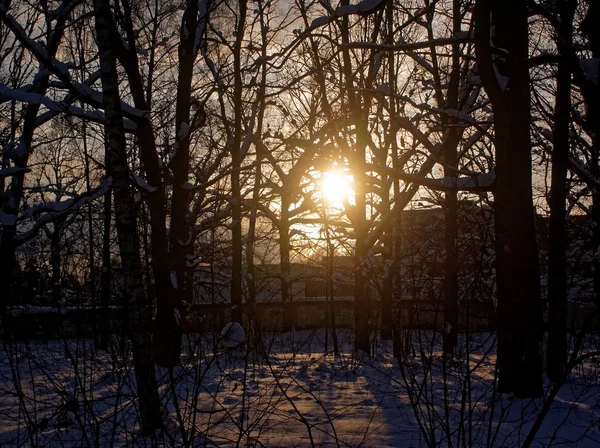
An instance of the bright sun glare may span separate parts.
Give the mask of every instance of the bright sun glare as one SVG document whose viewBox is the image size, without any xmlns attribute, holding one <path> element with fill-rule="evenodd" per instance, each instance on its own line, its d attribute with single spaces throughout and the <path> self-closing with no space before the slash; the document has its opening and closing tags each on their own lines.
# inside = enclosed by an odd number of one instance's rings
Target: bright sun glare
<svg viewBox="0 0 600 448">
<path fill-rule="evenodd" d="M 343 175 L 339 173 L 325 173 L 323 181 L 323 194 L 325 199 L 330 202 L 342 202 L 349 194 L 349 186 L 347 181 Z"/>
</svg>

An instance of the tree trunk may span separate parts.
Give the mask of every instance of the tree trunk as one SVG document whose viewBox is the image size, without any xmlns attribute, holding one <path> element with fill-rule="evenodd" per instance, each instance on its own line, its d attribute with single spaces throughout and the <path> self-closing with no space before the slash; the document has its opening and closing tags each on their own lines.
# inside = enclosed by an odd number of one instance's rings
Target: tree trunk
<svg viewBox="0 0 600 448">
<path fill-rule="evenodd" d="M 567 244 L 565 231 L 567 188 L 567 175 L 569 152 L 569 142 L 571 79 L 571 60 L 568 56 L 572 46 L 572 32 L 575 1 L 563 0 L 558 3 L 560 23 L 557 33 L 558 53 L 563 56 L 558 63 L 557 84 L 554 118 L 551 185 L 550 192 L 549 244 L 548 263 L 548 301 L 549 321 L 547 359 L 547 374 L 551 381 L 560 382 L 564 380 L 564 370 L 567 360 L 567 267 L 566 254 Z"/>
<path fill-rule="evenodd" d="M 50 248 L 51 266 L 52 270 L 51 275 L 51 280 L 52 302 L 53 306 L 61 306 L 62 302 L 61 298 L 62 294 L 61 285 L 61 249 L 60 244 L 61 224 L 59 219 L 54 224 L 54 228 L 50 235 Z"/>
<path fill-rule="evenodd" d="M 96 272 L 94 238 L 92 202 L 87 206 L 88 253 L 90 294 L 92 311 L 92 325 L 94 345 L 95 348 L 100 348 L 100 343 L 98 330 Z M 87 140 L 87 124 L 84 120 L 82 123 L 82 142 L 84 154 L 84 172 L 86 187 L 87 191 L 91 191 L 90 164 Z M 80 61 L 85 60 L 81 56 Z M 82 102 L 81 107 L 85 107 Z"/>
<path fill-rule="evenodd" d="M 401 228 L 402 222 L 402 209 L 399 205 L 400 197 L 400 182 L 396 178 L 393 182 L 393 196 L 394 204 L 392 226 L 390 233 L 392 262 L 389 274 L 391 282 L 391 301 L 389 313 L 391 318 L 394 357 L 400 359 L 402 340 L 402 318 L 401 305 L 402 275 L 401 256 L 402 242 Z M 390 146 L 393 168 L 399 171 L 399 150 L 397 140 L 398 127 L 396 120 L 390 119 L 390 128 L 389 132 Z M 388 83 L 393 92 L 397 90 L 397 76 L 395 64 L 395 55 L 389 51 L 388 58 Z M 386 11 L 387 30 L 389 44 L 394 44 L 394 2 L 390 1 Z M 394 96 L 389 96 L 391 114 L 397 114 L 396 100 Z"/>
<path fill-rule="evenodd" d="M 254 337 L 260 337 L 261 331 L 257 320 L 256 311 L 257 286 L 254 260 L 255 254 L 256 228 L 258 213 L 258 206 L 261 192 L 262 170 L 262 162 L 264 155 L 260 147 L 256 146 L 256 169 L 254 177 L 254 181 L 252 199 L 252 205 L 249 218 L 248 232 L 246 242 L 246 261 L 247 283 L 247 314 L 250 328 Z M 262 136 L 266 102 L 265 95 L 267 80 L 267 68 L 265 63 L 261 68 L 261 76 L 257 100 L 260 106 L 258 111 L 256 132 Z M 261 8 L 260 18 L 261 28 L 261 56 L 266 60 L 268 50 L 269 42 L 267 34 L 269 30 L 264 21 L 265 17 Z M 259 6 L 263 5 L 259 1 Z"/>
<path fill-rule="evenodd" d="M 241 225 L 242 213 L 240 177 L 240 171 L 242 159 L 241 151 L 243 126 L 242 125 L 243 114 L 242 95 L 241 52 L 241 47 L 243 42 L 247 8 L 246 0 L 239 0 L 239 12 L 233 56 L 234 60 L 234 135 L 231 151 L 232 162 L 231 189 L 232 221 L 231 225 L 232 237 L 232 268 L 231 291 L 232 315 L 230 319 L 234 322 L 242 323 L 242 276 L 243 254 L 242 231 Z"/>
<path fill-rule="evenodd" d="M 388 272 L 386 267 L 389 260 L 393 260 L 393 239 L 394 229 L 387 229 L 382 236 L 384 248 L 384 275 L 382 289 L 381 312 L 381 340 L 392 340 L 393 336 L 393 317 L 392 312 L 393 290 L 393 276 L 390 268 Z M 382 208 L 385 210 L 390 208 L 390 199 L 387 191 L 382 194 Z M 389 183 L 385 188 L 389 191 Z"/>
<path fill-rule="evenodd" d="M 284 193 L 282 197 L 282 209 L 279 228 L 280 268 L 280 279 L 281 297 L 283 305 L 283 331 L 289 331 L 295 324 L 295 316 L 290 288 L 291 284 L 291 276 L 290 253 L 291 247 L 289 229 L 289 209 L 290 205 Z"/>
<path fill-rule="evenodd" d="M 581 87 L 587 109 L 585 124 L 586 130 L 591 137 L 592 143 L 592 164 L 591 168 L 592 172 L 596 177 L 600 175 L 600 168 L 599 164 L 600 158 L 600 73 L 596 72 L 596 80 L 588 80 L 584 79 Z M 600 4 L 596 1 L 590 1 L 587 13 L 585 18 L 581 25 L 581 29 L 589 41 L 593 58 L 600 58 L 600 28 L 598 24 L 600 21 Z M 594 191 L 592 194 L 592 218 L 593 226 L 592 235 L 593 249 L 595 254 L 600 248 L 600 192 Z M 600 308 L 600 260 L 598 256 L 594 256 L 594 289 L 597 303 Z"/>
<path fill-rule="evenodd" d="M 103 90 L 103 98 L 106 120 L 105 128 L 107 141 L 106 163 L 108 175 L 112 176 L 116 224 L 124 282 L 124 294 L 123 307 L 127 310 L 130 339 L 132 343 L 133 361 L 139 404 L 141 432 L 145 435 L 149 435 L 162 426 L 159 397 L 152 354 L 150 326 L 151 322 L 150 311 L 146 303 L 142 281 L 142 270 L 137 233 L 136 209 L 129 183 L 129 170 L 127 162 L 126 146 L 116 64 L 116 57 L 111 43 L 110 28 L 111 12 L 108 0 L 94 0 L 94 6 L 97 41 L 100 58 L 101 77 Z"/>
<path fill-rule="evenodd" d="M 171 216 L 169 238 L 169 258 L 171 286 L 174 290 L 173 298 L 165 302 L 163 313 L 157 313 L 156 338 L 166 338 L 168 342 L 163 351 L 168 354 L 165 358 L 166 363 L 172 365 L 178 364 L 181 350 L 181 324 L 182 302 L 184 298 L 193 297 L 193 270 L 187 270 L 187 261 L 190 250 L 188 220 L 190 199 L 190 193 L 187 187 L 190 161 L 190 134 L 195 124 L 190 121 L 190 103 L 193 75 L 193 70 L 198 48 L 197 29 L 201 20 L 206 25 L 208 10 L 198 10 L 199 2 L 188 2 L 182 19 L 181 34 L 181 42 L 179 48 L 179 66 L 177 88 L 176 115 L 176 152 L 172 160 L 173 183 L 173 192 L 171 204 Z M 163 325 L 159 325 L 159 320 L 163 320 Z M 155 340 L 155 350 L 158 345 Z"/>
<path fill-rule="evenodd" d="M 445 215 L 445 258 L 443 287 L 444 299 L 444 315 L 443 350 L 445 354 L 452 354 L 458 341 L 458 268 L 459 262 L 457 241 L 458 235 L 458 197 L 456 189 L 445 193 L 444 207 Z M 458 147 L 459 133 L 456 118 L 448 117 L 444 119 L 446 127 L 445 147 L 443 151 L 443 156 L 445 160 L 444 175 L 448 177 L 456 177 L 458 173 Z M 446 108 L 459 110 L 458 96 L 460 77 L 460 46 L 457 42 L 452 47 L 452 68 L 447 95 Z M 453 33 L 461 32 L 460 1 L 453 0 Z"/>
<path fill-rule="evenodd" d="M 542 313 L 539 282 L 539 265 L 535 233 L 534 210 L 532 198 L 531 164 L 529 71 L 527 63 L 528 51 L 528 6 L 520 0 L 486 2 L 478 0 L 476 11 L 476 53 L 479 73 L 492 103 L 495 124 L 496 180 L 494 191 L 496 268 L 497 278 L 497 311 L 498 345 L 497 352 L 499 379 L 498 388 L 499 392 L 514 393 L 517 398 L 542 396 L 542 358 L 540 348 L 542 336 Z M 492 56 L 490 49 L 490 32 L 492 28 L 496 31 L 493 40 L 494 47 L 506 50 L 504 57 Z"/>
<path fill-rule="evenodd" d="M 170 269 L 169 245 L 166 229 L 166 209 L 165 188 L 163 183 L 153 126 L 149 115 L 135 119 L 138 130 L 136 139 L 140 149 L 140 159 L 149 184 L 155 190 L 147 192 L 147 202 L 150 212 L 152 271 L 154 279 L 154 291 L 156 299 L 156 317 L 153 330 L 153 356 L 157 364 L 163 367 L 173 367 L 179 364 L 181 348 L 181 326 L 180 297 L 177 293 L 179 281 L 176 271 Z M 132 23 L 132 11 L 128 3 L 123 3 L 124 19 L 121 21 L 129 43 L 128 49 L 123 46 L 119 32 L 110 15 L 106 17 L 116 55 L 127 73 L 130 88 L 135 107 L 141 110 L 150 110 L 151 91 L 144 92 L 142 75 L 139 66 L 135 42 L 136 38 Z M 174 183 L 178 181 L 181 174 L 181 166 L 187 164 L 186 156 L 188 152 L 185 145 L 188 133 L 181 143 L 178 135 L 177 141 L 185 146 L 173 157 Z M 171 214 L 175 221 L 175 227 L 179 230 L 181 221 L 185 224 L 186 213 L 180 213 L 180 188 L 174 184 L 174 195 L 175 207 Z M 184 14 L 184 22 L 189 18 L 188 10 L 196 11 L 193 4 Z M 180 64 L 180 78 L 188 73 Z M 178 253 L 176 257 L 185 259 L 185 253 Z M 176 115 L 181 119 L 178 101 Z M 189 93 L 185 98 L 189 110 Z M 190 46 L 190 42 L 182 42 L 182 46 Z M 178 96 L 181 89 L 178 85 Z M 187 191 L 185 197 L 187 202 Z"/>
<path fill-rule="evenodd" d="M 16 220 L 22 199 L 25 180 L 25 172 L 20 172 L 12 176 L 8 189 L 4 193 L 4 206 L 3 213 L 14 216 L 14 224 L 4 223 L 0 240 L 0 283 L 6 290 L 0 296 L 0 317 L 2 324 L 6 326 L 8 300 L 15 295 L 14 286 L 14 274 L 16 266 L 15 253 L 17 245 L 15 239 L 17 227 Z M 34 135 L 37 125 L 36 121 L 41 104 L 29 103 L 25 109 L 22 132 L 18 145 L 23 149 L 18 155 L 12 156 L 14 166 L 20 168 L 27 167 Z M 65 26 L 69 13 L 57 15 L 54 28 L 47 30 L 48 40 L 48 57 L 54 57 L 64 34 Z M 34 77 L 31 92 L 44 96 L 49 86 L 50 73 L 42 66 L 40 72 Z M 11 5 L 5 4 L 7 9 Z"/>
<path fill-rule="evenodd" d="M 365 167 L 365 148 L 362 144 L 359 136 L 354 155 L 354 187 L 356 204 L 353 213 L 353 223 L 356 235 L 354 261 L 355 272 L 354 287 L 354 317 L 355 349 L 370 355 L 370 321 L 371 314 L 369 294 L 369 282 L 365 267 L 365 263 L 367 255 L 366 240 L 368 230 L 366 216 L 366 196 L 365 191 L 367 179 Z"/>
<path fill-rule="evenodd" d="M 111 271 L 110 248 L 111 234 L 112 198 L 112 191 L 108 191 L 104 197 L 103 216 L 104 221 L 103 228 L 102 264 L 101 273 L 101 293 L 100 304 L 101 310 L 100 314 L 99 335 L 99 348 L 103 350 L 108 350 L 110 333 L 110 317 L 109 310 L 111 291 Z"/>
</svg>

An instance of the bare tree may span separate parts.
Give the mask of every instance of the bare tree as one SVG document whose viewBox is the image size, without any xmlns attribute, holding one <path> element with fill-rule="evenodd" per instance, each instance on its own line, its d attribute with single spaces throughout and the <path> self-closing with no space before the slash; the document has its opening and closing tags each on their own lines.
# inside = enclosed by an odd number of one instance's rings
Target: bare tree
<svg viewBox="0 0 600 448">
<path fill-rule="evenodd" d="M 159 397 L 152 354 L 150 331 L 151 317 L 146 301 L 142 281 L 142 270 L 137 233 L 137 221 L 132 193 L 129 184 L 129 169 L 127 161 L 126 145 L 117 72 L 117 60 L 112 42 L 111 31 L 111 15 L 109 1 L 97 0 L 94 4 L 96 29 L 102 74 L 103 100 L 106 119 L 107 152 L 106 156 L 107 166 L 107 174 L 112 177 L 117 232 L 119 239 L 120 254 L 123 266 L 126 295 L 126 306 L 132 342 L 133 360 L 135 370 L 138 396 L 140 403 L 140 415 L 142 434 L 151 434 L 162 425 Z"/>
</svg>

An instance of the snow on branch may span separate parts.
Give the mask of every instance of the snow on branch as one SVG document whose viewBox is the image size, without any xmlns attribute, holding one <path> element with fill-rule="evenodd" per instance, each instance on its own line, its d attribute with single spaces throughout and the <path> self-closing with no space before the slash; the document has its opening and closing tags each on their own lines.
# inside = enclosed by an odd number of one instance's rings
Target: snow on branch
<svg viewBox="0 0 600 448">
<path fill-rule="evenodd" d="M 35 220 L 34 225 L 25 232 L 19 234 L 14 240 L 21 244 L 33 238 L 42 227 L 51 222 L 61 217 L 73 212 L 90 203 L 97 198 L 106 194 L 112 186 L 112 177 L 107 177 L 95 188 L 64 201 L 50 202 L 29 207 L 25 212 L 25 216 Z"/>
<path fill-rule="evenodd" d="M 314 29 L 325 25 L 337 18 L 354 14 L 367 15 L 376 11 L 386 3 L 385 0 L 364 0 L 356 4 L 339 6 L 331 16 L 323 16 L 316 18 L 312 21 L 310 29 Z"/>
<path fill-rule="evenodd" d="M 541 136 L 547 141 L 551 143 L 553 143 L 554 139 L 553 133 L 551 129 L 542 127 L 540 126 L 536 126 L 536 129 Z"/>
<path fill-rule="evenodd" d="M 205 34 L 208 21 L 209 9 L 207 0 L 200 0 L 198 5 L 199 13 L 199 19 L 196 27 L 195 34 L 193 54 L 197 55 L 198 51 L 202 44 L 203 39 Z"/>
<path fill-rule="evenodd" d="M 470 114 L 464 111 L 455 109 L 447 109 L 447 111 L 445 111 L 448 115 L 453 117 L 461 121 L 475 125 L 479 124 L 477 120 L 473 118 Z"/>
<path fill-rule="evenodd" d="M 62 213 L 75 210 L 88 203 L 94 199 L 105 194 L 112 185 L 112 177 L 108 177 L 103 179 L 99 186 L 87 192 L 77 195 L 70 199 L 64 201 L 48 202 L 30 207 L 25 211 L 25 215 L 31 218 L 34 218 L 44 213 Z"/>
<path fill-rule="evenodd" d="M 30 104 L 39 104 L 43 105 L 48 109 L 57 112 L 66 112 L 66 107 L 42 95 L 38 94 L 10 88 L 4 84 L 0 82 L 0 102 L 4 102 L 10 99 Z"/>
<path fill-rule="evenodd" d="M 597 192 L 600 192 L 600 178 L 591 172 L 587 165 L 574 155 L 570 155 L 568 159 L 569 169 L 591 188 Z M 553 133 L 550 129 L 537 126 L 536 129 L 541 136 L 549 143 L 553 143 L 554 139 Z M 552 151 L 548 148 L 544 148 L 548 155 L 550 155 Z"/>
<path fill-rule="evenodd" d="M 57 102 L 39 94 L 11 88 L 0 82 L 0 102 L 3 102 L 7 99 L 12 99 L 21 102 L 31 104 L 41 104 L 49 110 L 37 118 L 36 123 L 40 124 L 47 121 L 60 113 L 63 113 L 85 119 L 102 124 L 105 120 L 104 113 L 100 110 L 86 111 L 80 107 L 69 105 L 66 101 Z M 122 109 L 130 115 L 140 118 L 143 117 L 144 112 L 134 108 L 126 103 L 122 102 Z M 102 103 L 102 95 L 84 84 L 79 84 L 88 88 L 87 89 L 81 88 L 90 94 L 90 98 L 94 98 L 97 102 Z M 125 129 L 129 131 L 134 131 L 138 128 L 131 120 L 125 119 L 124 122 Z"/>
<path fill-rule="evenodd" d="M 569 165 L 573 172 L 574 172 L 585 182 L 592 188 L 596 191 L 600 191 L 600 179 L 596 176 L 577 158 L 573 156 L 569 156 Z"/>
<path fill-rule="evenodd" d="M 381 51 L 395 52 L 398 51 L 407 51 L 427 49 L 433 47 L 447 46 L 457 42 L 471 42 L 473 39 L 469 37 L 461 37 L 453 36 L 446 38 L 440 38 L 429 40 L 414 42 L 409 42 L 393 44 L 386 44 L 374 42 L 362 42 L 336 43 L 340 47 L 354 49 L 371 49 Z"/>
<path fill-rule="evenodd" d="M 385 96 L 392 96 L 405 102 L 406 102 L 415 108 L 424 111 L 439 114 L 443 114 L 454 118 L 462 122 L 478 127 L 483 123 L 474 118 L 471 114 L 463 110 L 451 109 L 443 109 L 426 104 L 420 104 L 409 97 L 404 95 L 398 94 L 392 90 L 388 84 L 380 84 L 372 91 Z"/>
<path fill-rule="evenodd" d="M 152 193 L 156 191 L 157 187 L 152 186 L 147 183 L 142 177 L 134 173 L 131 173 L 130 176 L 131 178 L 140 189 L 148 193 Z"/>
<path fill-rule="evenodd" d="M 13 176 L 20 173 L 26 173 L 31 171 L 31 169 L 27 167 L 23 168 L 15 167 L 10 167 L 8 168 L 0 169 L 0 178 L 4 178 L 8 177 Z"/>
<path fill-rule="evenodd" d="M 428 178 L 401 172 L 399 176 L 400 179 L 418 184 L 431 189 L 445 191 L 451 190 L 468 191 L 487 191 L 491 189 L 495 181 L 495 174 L 492 170 L 491 172 L 478 174 L 470 176 L 435 178 Z"/>
<path fill-rule="evenodd" d="M 71 105 L 65 100 L 58 102 L 39 94 L 10 88 L 0 82 L 0 103 L 10 99 L 29 104 L 41 104 L 49 110 L 37 117 L 36 124 L 40 125 L 62 113 L 102 124 L 105 122 L 105 117 L 104 112 L 98 109 L 87 111 L 80 107 Z M 125 118 L 124 123 L 125 129 L 130 132 L 136 131 L 137 127 L 131 120 Z M 123 108 L 128 111 L 130 115 L 134 115 L 139 116 L 138 110 L 124 103 L 122 103 Z"/>
<path fill-rule="evenodd" d="M 587 79 L 592 83 L 597 86 L 599 85 L 600 81 L 600 58 L 591 58 L 589 59 L 580 59 L 580 65 Z"/>
<path fill-rule="evenodd" d="M 0 4 L 0 18 L 3 22 L 13 33 L 18 41 L 22 43 L 33 55 L 40 63 L 47 67 L 48 70 L 62 81 L 69 90 L 77 95 L 84 101 L 95 107 L 103 108 L 103 100 L 102 93 L 93 89 L 88 85 L 84 83 L 79 83 L 71 78 L 67 65 L 50 55 L 44 47 L 30 37 L 20 24 L 8 11 L 6 7 Z M 122 101 L 121 105 L 123 112 L 128 118 L 137 119 L 146 118 L 149 112 L 138 109 Z M 46 105 L 45 101 L 52 101 L 47 99 L 43 100 L 31 97 L 22 97 L 26 103 L 30 98 L 35 103 L 43 104 L 50 109 L 58 112 L 62 112 L 65 106 L 54 102 Z M 17 95 L 27 94 L 27 92 L 19 91 L 15 91 Z M 59 111 L 55 107 L 62 107 Z"/>
</svg>

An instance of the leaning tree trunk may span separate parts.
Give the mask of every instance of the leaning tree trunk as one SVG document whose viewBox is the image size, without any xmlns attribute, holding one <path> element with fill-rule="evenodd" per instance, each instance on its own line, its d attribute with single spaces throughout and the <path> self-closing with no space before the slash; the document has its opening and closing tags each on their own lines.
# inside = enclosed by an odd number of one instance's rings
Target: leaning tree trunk
<svg viewBox="0 0 600 448">
<path fill-rule="evenodd" d="M 564 370 L 567 360 L 567 270 L 566 252 L 567 244 L 565 231 L 567 188 L 567 175 L 569 152 L 569 142 L 571 79 L 571 60 L 568 56 L 572 46 L 572 31 L 575 1 L 563 0 L 559 2 L 560 19 L 557 37 L 558 53 L 563 56 L 558 63 L 557 90 L 555 102 L 550 200 L 548 271 L 548 302 L 549 320 L 547 358 L 547 374 L 552 382 L 561 382 L 564 378 Z"/>
<path fill-rule="evenodd" d="M 94 7 L 97 41 L 100 59 L 101 76 L 103 91 L 103 102 L 106 116 L 105 129 L 108 143 L 106 157 L 107 174 L 112 176 L 113 191 L 117 233 L 125 287 L 123 305 L 128 314 L 128 328 L 132 343 L 133 361 L 139 403 L 141 431 L 147 436 L 162 426 L 159 397 L 152 354 L 151 334 L 150 330 L 151 322 L 150 310 L 145 300 L 142 270 L 137 233 L 136 209 L 129 183 L 129 171 L 127 161 L 126 146 L 116 64 L 116 57 L 111 43 L 110 28 L 111 12 L 108 0 L 94 0 Z"/>
<path fill-rule="evenodd" d="M 507 0 L 490 2 L 478 0 L 476 10 L 476 54 L 479 73 L 492 104 L 495 125 L 496 181 L 494 190 L 496 270 L 497 276 L 497 321 L 498 341 L 497 356 L 500 392 L 514 393 L 516 397 L 539 397 L 542 393 L 542 358 L 540 348 L 542 337 L 542 313 L 539 282 L 539 265 L 535 233 L 534 208 L 532 199 L 530 121 L 530 82 L 528 64 L 528 12 L 526 3 L 519 0 Z M 490 46 L 491 28 L 496 32 L 492 38 L 494 47 L 503 49 L 503 56 L 493 55 Z"/>
</svg>

